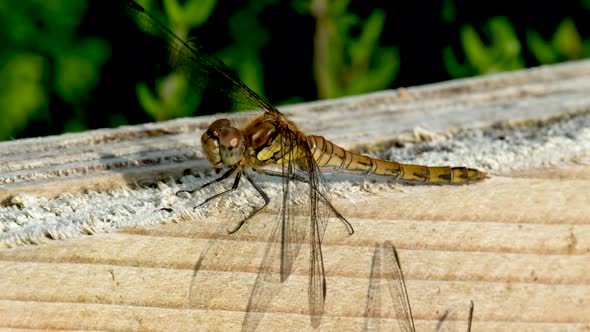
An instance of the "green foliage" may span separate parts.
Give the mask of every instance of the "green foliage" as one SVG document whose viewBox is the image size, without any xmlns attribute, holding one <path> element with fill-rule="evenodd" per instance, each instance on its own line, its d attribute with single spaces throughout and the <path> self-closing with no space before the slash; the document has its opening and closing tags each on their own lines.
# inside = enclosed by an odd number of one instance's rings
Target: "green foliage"
<svg viewBox="0 0 590 332">
<path fill-rule="evenodd" d="M 67 51 L 55 54 L 56 62 L 56 71 L 61 74 L 56 76 L 55 89 L 58 94 L 66 101 L 72 103 L 76 103 L 76 101 L 86 99 L 88 91 L 95 86 L 99 82 L 98 64 L 104 63 L 110 51 L 108 44 L 101 40 L 95 39 L 86 39 L 71 45 Z"/>
<path fill-rule="evenodd" d="M 450 23 L 455 22 L 456 18 L 456 6 L 453 0 L 443 0 L 442 6 L 441 9 L 441 16 L 445 22 Z"/>
<path fill-rule="evenodd" d="M 587 10 L 590 10 L 590 0 L 580 0 L 580 2 L 583 8 Z"/>
<path fill-rule="evenodd" d="M 209 18 L 217 2 L 216 0 L 198 0 L 187 1 L 182 8 L 177 0 L 164 0 L 164 4 L 165 10 L 171 20 L 172 26 L 174 26 L 177 31 L 186 31 L 192 28 L 203 25 Z M 183 38 L 187 36 L 184 34 Z"/>
<path fill-rule="evenodd" d="M 156 83 L 157 97 L 152 93 L 149 87 L 146 83 L 139 83 L 136 89 L 137 96 L 144 110 L 156 121 L 161 121 L 191 115 L 201 102 L 202 98 L 198 91 L 192 89 L 187 80 L 183 75 L 176 73 L 172 73 L 167 76 L 159 79 Z"/>
<path fill-rule="evenodd" d="M 565 18 L 557 27 L 551 40 L 546 42 L 539 33 L 533 30 L 528 30 L 526 36 L 528 46 L 531 52 L 541 64 L 546 64 L 579 59 L 590 56 L 590 39 L 582 40 L 574 22 L 571 18 Z"/>
<path fill-rule="evenodd" d="M 167 76 L 159 79 L 155 85 L 156 91 L 152 92 L 146 83 L 139 83 L 136 89 L 138 99 L 142 107 L 154 120 L 159 121 L 182 117 L 191 116 L 201 102 L 202 98 L 198 91 L 194 91 L 190 86 L 186 78 L 180 73 L 173 72 Z M 170 27 L 175 34 L 185 41 L 190 30 L 204 24 L 211 15 L 216 4 L 217 0 L 187 0 L 182 7 L 177 0 L 164 0 L 164 7 L 166 15 L 162 21 L 162 23 Z M 139 3 L 156 15 L 158 14 L 151 8 L 155 7 L 151 0 L 145 0 Z"/>
<path fill-rule="evenodd" d="M 443 51 L 443 59 L 448 72 L 452 77 L 462 77 L 487 74 L 524 68 L 524 62 L 521 55 L 521 44 L 516 34 L 512 25 L 506 17 L 495 17 L 488 20 L 484 27 L 484 32 L 489 40 L 489 45 L 486 45 L 473 26 L 469 25 L 465 25 L 460 29 L 461 41 L 465 54 L 465 60 L 464 64 L 460 64 L 451 48 L 447 46 Z"/>
<path fill-rule="evenodd" d="M 247 86 L 260 95 L 264 95 L 264 68 L 259 58 L 258 52 L 269 43 L 270 37 L 270 33 L 258 24 L 258 15 L 268 6 L 276 4 L 280 0 L 251 0 L 245 8 L 233 14 L 229 20 L 229 28 L 230 34 L 235 42 L 234 44 L 220 51 L 218 55 L 242 80 Z M 248 26 L 248 30 L 243 28 Z"/>
<path fill-rule="evenodd" d="M 369 17 L 364 20 L 354 14 L 347 12 L 350 0 L 313 0 L 306 5 L 317 21 L 315 51 L 315 74 L 320 98 L 331 98 L 368 92 L 383 89 L 389 86 L 396 76 L 400 64 L 398 50 L 394 47 L 379 47 L 379 41 L 385 21 L 385 12 L 379 9 L 374 9 Z M 358 28 L 360 32 L 356 38 L 351 35 L 352 28 Z M 295 5 L 299 8 L 303 7 L 301 1 Z"/>
<path fill-rule="evenodd" d="M 91 91 L 99 84 L 99 71 L 110 55 L 111 49 L 107 42 L 99 39 L 82 37 L 78 32 L 88 4 L 86 0 L 48 0 L 0 1 L 0 111 L 4 119 L 0 124 L 0 140 L 16 136 L 32 121 L 45 124 L 53 130 L 77 131 L 86 129 L 90 117 L 86 112 Z M 384 32 L 385 22 L 390 14 L 380 9 L 372 9 L 365 18 L 351 12 L 351 0 L 291 0 L 287 3 L 279 0 L 250 0 L 241 2 L 239 10 L 230 14 L 227 24 L 233 44 L 221 50 L 217 55 L 253 90 L 264 96 L 264 66 L 260 58 L 260 50 L 268 46 L 272 37 L 269 27 L 260 26 L 260 18 L 270 6 L 289 6 L 301 15 L 311 15 L 316 21 L 316 32 L 314 38 L 314 70 L 319 98 L 329 98 L 362 93 L 388 88 L 397 75 L 400 64 L 399 48 L 380 46 L 379 40 Z M 462 77 L 523 68 L 522 45 L 509 19 L 505 17 L 493 17 L 482 26 L 463 25 L 458 33 L 461 43 L 460 49 L 444 48 L 442 59 L 434 57 L 433 67 L 444 65 L 451 77 Z M 138 100 L 147 113 L 157 121 L 180 117 L 192 116 L 201 103 L 204 92 L 190 86 L 184 74 L 173 72 L 152 82 L 139 83 L 136 88 Z M 526 29 L 526 47 L 539 63 L 543 64 L 583 58 L 590 56 L 590 38 L 586 40 L 574 22 L 582 22 L 580 13 L 573 13 L 558 24 L 552 35 L 543 37 L 536 30 Z M 217 0 L 134 0 L 153 14 L 183 40 L 187 40 L 190 31 L 206 23 L 217 6 Z M 444 0 L 433 5 L 440 6 L 440 20 L 453 26 L 462 16 L 454 0 Z M 106 110 L 104 115 L 112 126 L 138 122 L 113 109 Z M 66 121 L 49 113 L 55 105 L 49 105 L 51 99 L 68 103 L 66 110 L 75 112 Z M 579 0 L 580 7 L 590 10 L 590 0 Z M 368 6 L 371 2 L 354 2 L 355 6 Z M 290 96 L 289 102 L 304 101 L 296 96 Z M 235 8 L 234 3 L 223 8 Z M 405 32 L 393 31 L 398 35 Z"/>
<path fill-rule="evenodd" d="M 0 108 L 4 117 L 0 125 L 0 139 L 5 139 L 17 133 L 32 119 L 44 119 L 48 121 L 51 115 L 47 113 L 49 97 L 53 92 L 72 105 L 79 105 L 87 101 L 88 92 L 98 83 L 100 67 L 111 53 L 107 43 L 101 40 L 88 38 L 82 39 L 77 37 L 76 32 L 86 8 L 86 1 L 52 0 L 31 0 L 27 1 L 0 1 L 0 42 L 3 46 L 0 50 Z M 73 123 L 82 124 L 82 115 L 69 120 Z M 71 125 L 77 129 L 84 129 L 84 125 Z"/>
<path fill-rule="evenodd" d="M 43 75 L 44 67 L 47 65 L 43 57 L 35 54 L 25 53 L 18 54 L 16 52 L 11 55 L 3 55 L 0 66 L 0 107 L 2 114 L 2 121 L 0 121 L 0 139 L 10 138 L 16 131 L 24 127 L 31 117 L 37 112 L 43 110 L 47 102 L 47 92 L 43 83 Z"/>
</svg>

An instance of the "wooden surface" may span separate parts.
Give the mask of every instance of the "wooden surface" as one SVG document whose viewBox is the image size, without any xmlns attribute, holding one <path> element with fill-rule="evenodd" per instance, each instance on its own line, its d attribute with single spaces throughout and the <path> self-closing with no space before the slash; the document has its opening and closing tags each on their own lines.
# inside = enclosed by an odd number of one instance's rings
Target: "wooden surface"
<svg viewBox="0 0 590 332">
<path fill-rule="evenodd" d="M 379 287 L 380 303 L 368 300 L 373 281 L 370 276 L 375 246 L 389 240 L 398 248 L 417 331 L 436 330 L 465 331 L 470 299 L 475 303 L 473 331 L 590 331 L 590 151 L 583 139 L 589 137 L 587 129 L 574 127 L 587 120 L 590 109 L 590 62 L 579 62 L 493 76 L 408 89 L 402 94 L 393 91 L 285 108 L 287 113 L 305 132 L 321 134 L 348 148 L 380 153 L 393 143 L 399 156 L 418 155 L 418 161 L 440 158 L 439 163 L 467 164 L 491 172 L 492 178 L 480 184 L 465 186 L 396 186 L 357 179 L 348 184 L 333 183 L 333 203 L 356 228 L 351 237 L 337 221 L 330 224 L 323 243 L 328 292 L 321 330 L 398 330 L 387 290 Z M 233 211 L 202 219 L 187 217 L 161 225 L 127 227 L 118 233 L 100 234 L 0 250 L 0 328 L 42 330 L 241 330 L 276 216 L 272 207 L 233 235 L 227 235 L 228 220 L 237 220 Z M 118 191 L 121 186 L 178 176 L 187 168 L 200 173 L 208 168 L 199 149 L 198 137 L 214 116 L 146 125 L 0 143 L 0 176 L 4 210 L 12 209 L 13 196 L 21 193 L 52 198 L 65 192 L 81 198 L 91 208 L 98 208 L 86 189 Z M 307 308 L 307 258 L 304 253 L 296 261 L 295 272 L 260 313 L 250 314 L 259 320 L 258 330 L 310 330 Z M 438 144 L 464 150 L 461 154 L 449 155 L 436 149 L 430 157 L 419 153 Z M 11 231 L 4 227 L 0 235 L 9 236 Z"/>
</svg>

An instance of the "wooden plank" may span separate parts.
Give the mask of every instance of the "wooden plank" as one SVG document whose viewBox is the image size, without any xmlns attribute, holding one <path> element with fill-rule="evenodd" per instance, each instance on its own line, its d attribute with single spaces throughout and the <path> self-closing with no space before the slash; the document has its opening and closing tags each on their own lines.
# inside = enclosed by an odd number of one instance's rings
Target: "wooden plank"
<svg viewBox="0 0 590 332">
<path fill-rule="evenodd" d="M 394 91 L 288 107 L 285 112 L 306 132 L 322 134 L 344 146 L 402 160 L 441 164 L 467 164 L 488 170 L 493 178 L 471 186 L 401 186 L 367 178 L 327 174 L 334 205 L 346 216 L 356 230 L 351 237 L 339 222 L 330 222 L 323 244 L 328 293 L 320 330 L 399 329 L 389 292 L 380 280 L 370 279 L 375 245 L 390 240 L 398 249 L 418 331 L 444 330 L 465 332 L 469 301 L 475 301 L 474 331 L 587 331 L 590 327 L 590 146 L 589 62 L 584 61 L 499 75 L 411 88 L 401 97 Z M 0 249 L 0 328 L 31 330 L 240 330 L 245 322 L 255 321 L 259 330 L 310 330 L 307 299 L 307 249 L 304 245 L 291 276 L 267 302 L 259 303 L 259 312 L 247 313 L 278 211 L 279 200 L 233 235 L 225 232 L 259 202 L 252 199 L 252 188 L 242 187 L 236 195 L 189 213 L 171 216 L 157 209 L 162 206 L 191 207 L 212 192 L 196 193 L 191 200 L 173 195 L 180 188 L 193 187 L 211 178 L 182 177 L 180 182 L 167 180 L 152 187 L 132 187 L 136 183 L 179 176 L 186 168 L 202 173 L 209 169 L 200 152 L 198 136 L 214 116 L 0 143 L 0 178 L 5 206 L 0 208 L 0 243 L 11 249 Z M 280 192 L 280 181 L 257 176 L 260 185 L 275 199 Z M 379 290 L 377 303 L 367 299 L 372 286 Z M 295 189 L 295 200 L 305 200 L 305 193 Z M 237 121 L 246 121 L 251 115 L 231 115 Z"/>
<path fill-rule="evenodd" d="M 587 92 L 590 87 L 590 64 L 586 61 L 543 67 L 514 73 L 435 84 L 422 87 L 405 89 L 401 98 L 397 91 L 388 91 L 330 101 L 324 101 L 281 108 L 304 132 L 321 134 L 340 145 L 354 149 L 377 150 L 400 140 L 425 139 L 415 130 L 421 127 L 436 137 L 461 130 L 488 128 L 492 126 L 525 125 L 532 121 L 545 121 L 587 111 L 590 100 Z M 208 116 L 111 129 L 105 129 L 48 137 L 26 139 L 0 143 L 0 200 L 5 201 L 13 195 L 23 192 L 52 196 L 65 191 L 100 190 L 139 183 L 152 183 L 156 179 L 179 176 L 188 167 L 200 172 L 209 168 L 199 148 L 201 132 L 217 117 Z M 242 113 L 228 116 L 240 124 L 250 120 L 255 113 Z"/>
</svg>

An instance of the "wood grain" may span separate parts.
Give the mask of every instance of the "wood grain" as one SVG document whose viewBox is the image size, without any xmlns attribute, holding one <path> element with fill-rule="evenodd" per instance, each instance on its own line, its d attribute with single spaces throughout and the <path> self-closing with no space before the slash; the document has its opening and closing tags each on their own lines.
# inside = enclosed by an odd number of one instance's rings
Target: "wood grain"
<svg viewBox="0 0 590 332">
<path fill-rule="evenodd" d="M 388 291 L 379 293 L 381 307 L 370 309 L 371 265 L 375 245 L 390 240 L 398 249 L 417 330 L 465 331 L 470 299 L 475 303 L 473 331 L 590 331 L 590 153 L 581 141 L 570 153 L 549 136 L 544 147 L 555 146 L 556 160 L 530 158 L 530 164 L 516 166 L 500 152 L 479 160 L 479 165 L 492 173 L 492 179 L 471 186 L 399 186 L 359 179 L 356 192 L 340 194 L 337 183 L 332 194 L 335 207 L 346 216 L 356 230 L 351 237 L 337 220 L 330 223 L 323 244 L 328 293 L 320 330 L 399 330 Z M 0 328 L 27 330 L 152 331 L 195 330 L 241 330 L 267 245 L 277 219 L 272 209 L 255 218 L 236 234 L 229 235 L 224 231 L 237 219 L 231 211 L 208 219 L 184 218 L 168 224 L 126 228 L 122 231 L 0 250 Z M 319 133 L 348 148 L 374 150 L 396 141 L 422 146 L 414 128 L 427 126 L 429 134 L 446 137 L 445 145 L 458 141 L 455 134 L 472 130 L 489 134 L 503 128 L 518 135 L 522 128 L 541 128 L 571 117 L 580 122 L 590 107 L 590 62 L 580 62 L 409 89 L 402 99 L 393 91 L 287 108 L 287 112 L 306 132 Z M 115 190 L 120 186 L 178 175 L 185 169 L 204 170 L 208 168 L 198 148 L 198 136 L 213 116 L 154 124 L 0 143 L 2 198 L 8 204 L 12 196 L 21 192 L 50 197 L 66 192 L 83 196 L 86 189 Z M 307 255 L 298 256 L 293 275 L 278 288 L 278 293 L 261 311 L 248 314 L 259 321 L 258 330 L 311 330 L 307 300 Z M 470 155 L 478 155 L 479 145 L 467 148 Z M 369 312 L 378 312 L 377 317 L 367 317 Z M 249 116 L 236 115 L 241 122 Z"/>
</svg>

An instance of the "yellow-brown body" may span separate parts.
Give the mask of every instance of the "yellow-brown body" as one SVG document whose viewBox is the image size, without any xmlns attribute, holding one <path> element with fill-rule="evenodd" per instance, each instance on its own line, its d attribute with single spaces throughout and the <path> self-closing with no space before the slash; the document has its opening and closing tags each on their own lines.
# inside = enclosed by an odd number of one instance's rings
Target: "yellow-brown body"
<svg viewBox="0 0 590 332">
<path fill-rule="evenodd" d="M 343 170 L 361 172 L 368 175 L 388 176 L 395 180 L 436 184 L 461 184 L 475 182 L 487 178 L 487 174 L 474 168 L 443 166 L 426 166 L 400 163 L 393 161 L 380 160 L 345 150 L 321 136 L 311 135 L 307 136 L 297 128 L 295 124 L 285 118 L 266 113 L 252 120 L 242 131 L 244 142 L 244 150 L 242 162 L 246 165 L 256 167 L 272 164 L 281 164 L 293 160 L 305 169 L 309 165 L 307 159 L 311 156 L 319 167 L 332 167 Z M 207 145 L 204 139 L 203 143 L 207 152 Z M 209 150 L 208 154 L 215 154 Z"/>
</svg>

